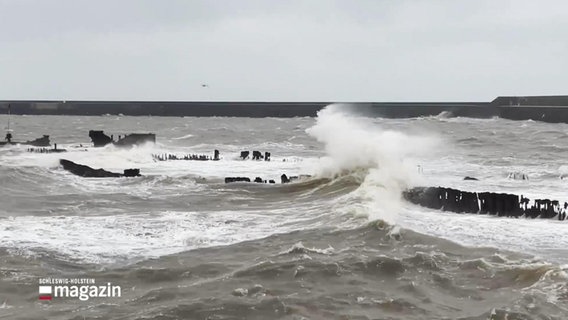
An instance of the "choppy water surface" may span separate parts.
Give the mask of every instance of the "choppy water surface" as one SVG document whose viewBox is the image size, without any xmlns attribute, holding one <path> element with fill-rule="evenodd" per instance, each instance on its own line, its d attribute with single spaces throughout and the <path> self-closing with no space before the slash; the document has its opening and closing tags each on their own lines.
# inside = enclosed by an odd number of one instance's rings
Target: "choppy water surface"
<svg viewBox="0 0 568 320">
<path fill-rule="evenodd" d="M 568 173 L 568 124 L 436 117 L 397 120 L 354 117 L 332 105 L 317 117 L 288 119 L 30 116 L 11 117 L 15 139 L 24 141 L 46 134 L 69 152 L 62 154 L 27 154 L 25 145 L 0 149 L 0 318 L 7 319 L 564 319 L 568 318 L 568 295 L 566 267 L 568 260 L 568 222 L 503 218 L 439 212 L 408 204 L 400 198 L 400 191 L 413 186 L 448 186 L 477 191 L 501 191 L 568 201 L 560 175 Z M 73 299 L 38 300 L 38 279 L 43 278 L 89 278 L 122 286 L 122 297 L 84 301 Z M 88 129 L 101 129 L 109 133 L 156 132 L 157 144 L 125 149 L 89 147 Z M 127 168 L 140 168 L 144 177 L 112 179 L 81 178 L 64 171 L 57 163 L 60 158 L 117 172 Z M 289 175 L 309 174 L 311 179 L 284 185 L 224 183 L 226 175 L 279 180 L 282 173 Z M 153 161 L 152 154 L 212 153 L 215 148 L 221 151 L 221 161 Z M 272 162 L 238 159 L 241 150 L 270 151 Z M 528 182 L 506 178 L 511 171 L 529 174 Z M 480 181 L 464 181 L 463 176 L 475 176 Z"/>
</svg>

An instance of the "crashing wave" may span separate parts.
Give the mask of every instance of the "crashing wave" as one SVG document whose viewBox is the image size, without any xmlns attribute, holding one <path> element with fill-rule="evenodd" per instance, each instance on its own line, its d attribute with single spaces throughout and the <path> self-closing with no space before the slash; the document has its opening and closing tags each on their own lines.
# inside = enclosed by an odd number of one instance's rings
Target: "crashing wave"
<svg viewBox="0 0 568 320">
<path fill-rule="evenodd" d="M 438 139 L 427 135 L 415 136 L 392 130 L 385 130 L 379 127 L 368 118 L 356 117 L 332 106 L 327 107 L 319 112 L 315 125 L 305 131 L 324 145 L 326 156 L 321 158 L 314 169 L 316 177 L 334 179 L 348 175 L 356 177 L 361 181 L 360 186 L 349 195 L 358 199 L 358 203 L 365 206 L 371 220 L 382 219 L 393 223 L 401 204 L 401 193 L 419 177 L 416 171 L 417 158 L 429 154 L 438 149 Z"/>
</svg>

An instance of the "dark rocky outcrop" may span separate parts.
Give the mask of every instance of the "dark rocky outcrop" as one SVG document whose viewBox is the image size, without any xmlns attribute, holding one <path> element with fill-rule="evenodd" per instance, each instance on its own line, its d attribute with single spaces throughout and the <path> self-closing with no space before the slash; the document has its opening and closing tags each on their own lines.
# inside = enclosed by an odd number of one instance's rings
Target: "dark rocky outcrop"
<svg viewBox="0 0 568 320">
<path fill-rule="evenodd" d="M 285 174 L 281 174 L 281 183 L 283 184 L 288 183 L 292 181 L 297 179 L 310 177 L 309 175 L 293 176 L 289 177 Z M 225 183 L 238 182 L 251 182 L 251 179 L 247 177 L 226 177 L 225 179 Z M 263 183 L 276 184 L 275 180 L 267 180 L 260 177 L 256 177 L 256 178 L 252 180 L 252 182 L 257 183 Z"/>
<path fill-rule="evenodd" d="M 259 150 L 255 150 L 253 151 L 252 152 L 252 160 L 260 160 L 264 159 L 266 161 L 270 161 L 271 153 L 269 152 L 264 152 L 264 157 L 262 153 L 263 152 L 257 151 Z M 241 151 L 240 154 L 240 158 L 243 160 L 249 159 L 248 158 L 251 152 L 247 151 Z"/>
<path fill-rule="evenodd" d="M 137 145 L 149 142 L 154 143 L 156 142 L 156 139 L 155 134 L 151 133 L 135 133 L 133 134 L 125 135 L 124 137 L 120 138 L 115 142 L 114 141 L 114 145 L 121 147 L 129 147 L 135 145 Z"/>
<path fill-rule="evenodd" d="M 103 178 L 128 177 L 140 176 L 140 172 L 139 169 L 126 169 L 123 174 L 107 171 L 103 169 L 94 169 L 88 166 L 75 163 L 71 161 L 64 159 L 60 159 L 60 163 L 64 169 L 74 174 L 82 177 Z"/>
<path fill-rule="evenodd" d="M 141 176 L 140 173 L 140 169 L 125 169 L 123 175 L 125 177 L 134 177 Z"/>
<path fill-rule="evenodd" d="M 295 180 L 304 179 L 310 178 L 311 176 L 312 175 L 308 175 L 290 176 L 289 177 L 285 174 L 282 174 L 281 177 L 281 183 L 287 183 L 291 182 Z"/>
<path fill-rule="evenodd" d="M 48 147 L 51 145 L 49 135 L 44 135 L 40 138 L 34 139 L 36 140 L 31 140 L 24 142 L 12 141 L 13 137 L 11 133 L 7 133 L 5 139 L 5 141 L 0 142 L 0 146 L 11 145 L 21 144 L 22 145 L 30 145 L 36 147 Z"/>
<path fill-rule="evenodd" d="M 242 182 L 251 182 L 250 178 L 246 177 L 226 177 L 225 179 L 225 183 Z"/>
<path fill-rule="evenodd" d="M 474 177 L 465 176 L 463 180 L 466 180 L 477 181 L 480 180 Z"/>
<path fill-rule="evenodd" d="M 36 140 L 27 141 L 24 143 L 23 144 L 29 145 L 37 147 L 47 147 L 51 145 L 49 135 L 43 135 L 43 137 L 35 139 Z"/>
<path fill-rule="evenodd" d="M 251 182 L 251 181 L 251 179 L 247 177 L 226 177 L 225 179 L 225 183 L 240 182 Z M 252 182 L 257 183 L 269 183 L 274 184 L 275 182 L 274 180 L 270 180 L 270 182 L 261 178 L 262 177 L 256 177 Z"/>
<path fill-rule="evenodd" d="M 531 202 L 527 197 L 512 194 L 487 192 L 473 192 L 441 187 L 417 187 L 404 192 L 403 197 L 410 202 L 428 208 L 461 213 L 466 213 L 485 214 L 510 217 L 515 217 L 542 218 L 549 219 L 556 218 L 560 220 L 565 220 L 568 207 L 566 201 L 562 207 L 559 201 L 546 199 L 537 199 Z"/>
<path fill-rule="evenodd" d="M 103 131 L 99 130 L 90 130 L 89 132 L 89 136 L 91 139 L 94 145 L 94 147 L 102 147 L 113 142 L 113 139 L 109 136 L 105 135 Z"/>
<path fill-rule="evenodd" d="M 253 151 L 252 154 L 252 160 L 259 160 L 263 159 L 262 153 L 259 151 Z"/>
<path fill-rule="evenodd" d="M 149 142 L 155 143 L 156 139 L 155 134 L 151 133 L 136 133 L 123 136 L 125 137 L 118 136 L 118 140 L 114 142 L 114 137 L 112 134 L 110 137 L 101 130 L 90 130 L 89 135 L 95 147 L 102 147 L 112 143 L 116 146 L 121 147 L 129 147 Z"/>
</svg>

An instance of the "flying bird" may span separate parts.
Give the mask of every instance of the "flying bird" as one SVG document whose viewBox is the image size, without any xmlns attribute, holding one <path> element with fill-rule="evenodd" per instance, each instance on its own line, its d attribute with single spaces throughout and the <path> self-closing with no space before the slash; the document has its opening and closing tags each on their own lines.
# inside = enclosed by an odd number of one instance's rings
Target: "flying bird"
<svg viewBox="0 0 568 320">
<path fill-rule="evenodd" d="M 204 88 L 208 88 L 210 86 L 207 84 L 202 84 L 200 85 Z"/>
</svg>

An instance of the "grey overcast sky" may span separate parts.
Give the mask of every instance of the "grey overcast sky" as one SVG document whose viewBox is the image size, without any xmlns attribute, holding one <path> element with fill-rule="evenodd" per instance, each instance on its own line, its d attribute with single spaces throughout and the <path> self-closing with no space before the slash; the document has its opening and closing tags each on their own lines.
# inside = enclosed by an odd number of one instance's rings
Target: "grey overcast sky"
<svg viewBox="0 0 568 320">
<path fill-rule="evenodd" d="M 475 0 L 415 0 L 344 0 L 267 1 L 223 0 L 0 0 L 0 99 L 115 100 L 334 101 L 488 101 L 499 95 L 539 95 L 568 94 L 568 0 Z"/>
</svg>

